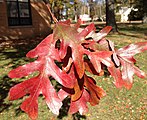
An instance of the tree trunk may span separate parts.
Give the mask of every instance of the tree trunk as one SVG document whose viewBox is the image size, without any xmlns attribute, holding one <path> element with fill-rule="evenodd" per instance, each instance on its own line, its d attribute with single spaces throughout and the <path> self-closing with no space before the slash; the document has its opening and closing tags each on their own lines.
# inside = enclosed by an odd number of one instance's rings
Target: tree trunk
<svg viewBox="0 0 147 120">
<path fill-rule="evenodd" d="M 93 21 L 94 14 L 95 16 L 94 5 L 94 1 L 92 0 L 88 0 L 89 5 L 90 9 L 90 17 Z"/>
<path fill-rule="evenodd" d="M 143 12 L 144 16 L 143 19 L 143 23 L 147 23 L 147 5 L 146 7 L 147 3 L 147 0 L 143 0 Z"/>
<path fill-rule="evenodd" d="M 77 1 L 74 1 L 74 11 L 75 17 L 74 15 L 75 21 L 76 23 L 78 19 L 77 10 Z"/>
<path fill-rule="evenodd" d="M 114 0 L 106 0 L 106 25 L 108 26 L 112 26 L 113 29 L 111 30 L 114 32 L 119 32 L 117 30 L 117 26 L 115 18 L 114 9 Z"/>
</svg>

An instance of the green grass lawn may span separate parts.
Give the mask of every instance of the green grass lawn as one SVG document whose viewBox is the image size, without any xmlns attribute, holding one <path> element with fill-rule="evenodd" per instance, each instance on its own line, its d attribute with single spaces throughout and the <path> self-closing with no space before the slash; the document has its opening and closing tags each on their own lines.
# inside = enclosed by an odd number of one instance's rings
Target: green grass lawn
<svg viewBox="0 0 147 120">
<path fill-rule="evenodd" d="M 113 78 L 109 77 L 101 77 L 93 76 L 96 80 L 98 85 L 102 87 L 106 92 L 107 96 L 101 99 L 99 105 L 95 106 L 89 106 L 89 112 L 84 116 L 77 114 L 73 115 L 67 115 L 68 106 L 64 105 L 64 106 L 61 110 L 61 114 L 58 116 L 53 115 L 47 107 L 45 102 L 41 96 L 39 99 L 39 115 L 38 120 L 56 120 L 60 119 L 67 120 L 96 120 L 147 120 L 147 78 L 143 79 L 137 78 L 139 77 L 134 76 L 134 82 L 133 86 L 131 90 L 121 89 L 117 89 L 113 84 Z M 34 59 L 29 59 L 25 57 L 26 53 L 37 44 L 36 40 L 32 41 L 27 44 L 10 43 L 2 48 L 0 48 L 1 52 L 0 53 L 0 120 L 29 120 L 28 116 L 20 110 L 19 106 L 24 99 L 25 98 L 14 101 L 8 101 L 8 92 L 11 87 L 27 78 L 26 76 L 22 79 L 10 79 L 7 75 L 10 70 L 33 60 Z M 106 37 L 115 43 L 117 48 L 133 43 L 145 41 L 147 40 L 147 24 L 141 24 L 133 25 L 130 24 L 126 25 L 119 25 L 119 34 L 115 34 L 111 33 Z M 141 70 L 145 71 L 147 74 L 147 52 L 136 55 L 135 57 L 137 60 L 137 66 L 139 66 Z"/>
</svg>

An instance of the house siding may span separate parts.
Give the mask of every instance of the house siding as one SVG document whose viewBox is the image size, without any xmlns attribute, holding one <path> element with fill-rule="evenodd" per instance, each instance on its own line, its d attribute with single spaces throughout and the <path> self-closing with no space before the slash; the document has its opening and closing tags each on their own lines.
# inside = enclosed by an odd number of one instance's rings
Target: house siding
<svg viewBox="0 0 147 120">
<path fill-rule="evenodd" d="M 50 26 L 50 15 L 46 6 L 43 2 L 38 2 L 31 0 L 31 11 L 32 21 L 32 25 L 26 26 L 8 26 L 7 10 L 6 1 L 7 0 L 2 1 L 4 2 L 0 2 L 0 34 L 0 40 L 18 39 L 33 38 L 39 36 L 44 36 L 48 35 L 51 31 Z"/>
</svg>

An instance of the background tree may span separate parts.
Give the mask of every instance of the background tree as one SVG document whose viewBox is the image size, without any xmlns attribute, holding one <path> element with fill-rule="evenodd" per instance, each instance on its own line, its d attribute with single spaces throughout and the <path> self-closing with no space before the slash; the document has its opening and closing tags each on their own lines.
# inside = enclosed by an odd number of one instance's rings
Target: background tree
<svg viewBox="0 0 147 120">
<path fill-rule="evenodd" d="M 143 10 L 144 14 L 143 21 L 145 23 L 147 23 L 147 0 L 143 0 Z"/>
<path fill-rule="evenodd" d="M 64 8 L 64 4 L 65 0 L 49 0 L 49 3 L 51 7 L 52 12 L 59 21 L 62 17 L 62 11 Z"/>
<path fill-rule="evenodd" d="M 95 5 L 94 0 L 88 0 L 89 5 L 90 9 L 90 16 L 92 20 L 95 14 L 95 9 L 94 11 Z"/>
<path fill-rule="evenodd" d="M 96 12 L 99 12 L 97 13 L 99 17 L 103 17 L 103 20 L 105 15 L 106 15 L 106 10 L 105 1 L 103 0 L 97 0 L 96 3 Z"/>
<path fill-rule="evenodd" d="M 80 14 L 82 3 L 80 0 L 70 0 L 73 1 L 74 13 L 74 20 L 77 21 L 78 17 Z"/>
<path fill-rule="evenodd" d="M 134 10 L 132 10 L 129 16 L 129 19 L 132 20 L 142 20 L 143 16 L 144 16 L 143 11 L 144 13 L 143 8 L 143 0 L 132 0 L 134 1 L 130 0 L 130 6 L 134 8 Z"/>
<path fill-rule="evenodd" d="M 49 0 L 49 2 L 51 6 L 52 12 L 58 20 L 65 19 L 75 19 L 75 20 L 79 17 L 77 17 L 79 14 L 81 3 L 80 0 Z"/>
<path fill-rule="evenodd" d="M 130 0 L 130 6 L 133 6 L 134 10 L 132 10 L 129 16 L 129 19 L 132 20 L 142 20 L 146 18 L 147 14 L 147 0 Z"/>
<path fill-rule="evenodd" d="M 67 5 L 68 3 L 69 8 L 68 6 L 68 15 L 69 17 L 68 18 L 73 20 L 76 21 L 77 21 L 78 17 L 80 14 L 82 3 L 80 0 L 68 0 Z"/>
<path fill-rule="evenodd" d="M 112 26 L 113 30 L 112 28 L 113 32 L 117 32 L 118 31 L 117 28 L 116 20 L 115 19 L 114 6 L 115 1 L 113 0 L 106 0 L 106 25 L 108 26 Z"/>
</svg>

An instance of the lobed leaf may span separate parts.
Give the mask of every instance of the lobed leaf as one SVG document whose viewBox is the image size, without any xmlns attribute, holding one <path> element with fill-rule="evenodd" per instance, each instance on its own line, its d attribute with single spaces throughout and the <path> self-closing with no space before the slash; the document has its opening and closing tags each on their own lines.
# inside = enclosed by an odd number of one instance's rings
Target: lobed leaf
<svg viewBox="0 0 147 120">
<path fill-rule="evenodd" d="M 60 42 L 61 47 L 59 51 L 61 58 L 64 58 L 66 56 L 68 45 L 71 48 L 72 52 L 72 56 L 73 62 L 75 66 L 77 72 L 79 76 L 79 78 L 82 78 L 84 74 L 85 69 L 83 56 L 84 54 L 84 49 L 82 45 L 82 43 L 84 40 L 85 36 L 89 34 L 91 31 L 95 29 L 94 24 L 91 24 L 87 27 L 81 32 L 80 33 L 77 31 L 77 27 L 73 26 L 74 27 L 65 24 L 61 22 L 57 24 L 54 31 L 54 35 L 53 37 L 55 41 L 59 39 L 60 39 L 61 43 Z"/>
<path fill-rule="evenodd" d="M 113 63 L 109 57 L 111 56 L 113 52 L 109 51 L 98 51 L 96 52 L 86 52 L 86 53 L 88 56 L 96 71 L 99 73 L 101 72 L 101 63 L 102 63 L 109 67 L 114 65 L 113 64 Z"/>
<path fill-rule="evenodd" d="M 107 35 L 112 29 L 112 27 L 111 26 L 107 26 L 105 27 L 97 33 L 96 34 L 94 30 L 89 33 L 87 37 L 87 38 L 90 37 L 95 41 L 97 42 L 102 39 L 106 36 L 107 36 Z"/>
<path fill-rule="evenodd" d="M 57 22 L 55 26 L 52 34 L 48 36 L 38 45 L 32 50 L 28 52 L 26 56 L 30 58 L 35 58 L 36 60 L 25 65 L 19 67 L 10 71 L 8 75 L 12 78 L 21 78 L 29 75 L 35 72 L 38 72 L 38 75 L 16 85 L 10 89 L 9 94 L 9 100 L 15 100 L 24 97 L 25 95 L 29 95 L 24 101 L 21 105 L 21 109 L 29 115 L 31 119 L 37 119 L 38 113 L 38 98 L 41 93 L 44 97 L 47 105 L 53 113 L 58 115 L 60 109 L 62 105 L 62 101 L 68 96 L 71 100 L 69 109 L 69 113 L 73 114 L 79 111 L 81 115 L 89 111 L 87 105 L 88 101 L 92 106 L 98 104 L 101 98 L 106 95 L 103 89 L 96 85 L 96 82 L 93 78 L 86 75 L 85 71 L 91 72 L 91 73 L 99 76 L 104 74 L 104 67 L 106 66 L 111 75 L 115 80 L 114 84 L 119 88 L 125 87 L 129 90 L 132 86 L 133 80 L 133 75 L 135 74 L 139 77 L 144 78 L 146 74 L 133 64 L 137 61 L 133 58 L 135 54 L 140 53 L 147 50 L 147 42 L 143 42 L 132 44 L 117 50 L 115 48 L 114 43 L 104 38 L 111 30 L 112 28 L 111 26 L 107 26 L 97 33 L 95 33 L 95 27 L 93 23 L 88 26 L 84 29 L 79 28 L 82 21 L 80 19 L 76 25 L 71 25 L 70 19 L 66 21 L 61 21 Z M 56 91 L 52 85 L 49 78 L 54 78 L 57 82 L 61 84 L 62 88 L 56 94 Z"/>
<path fill-rule="evenodd" d="M 80 114 L 82 115 L 88 112 L 88 107 L 86 103 L 89 101 L 89 95 L 87 91 L 85 90 L 84 89 L 82 96 L 76 101 L 71 101 L 70 108 L 69 109 L 69 113 L 72 114 L 73 114 L 79 111 Z"/>
<path fill-rule="evenodd" d="M 114 79 L 115 80 L 114 85 L 118 88 L 122 88 L 124 85 L 126 88 L 130 88 L 131 86 L 128 87 L 128 85 L 127 87 L 122 78 L 122 75 L 120 69 L 115 67 L 115 66 L 111 67 L 108 67 L 108 71 L 109 71 L 111 75 Z"/>
<path fill-rule="evenodd" d="M 121 48 L 118 50 L 117 49 L 117 54 L 122 57 L 132 57 L 136 54 L 143 52 L 146 50 L 147 50 L 147 42 L 138 42 L 140 43 L 131 44 L 125 47 Z"/>
<path fill-rule="evenodd" d="M 29 94 L 29 96 L 21 105 L 21 109 L 27 113 L 31 119 L 36 119 L 38 114 L 38 96 L 42 93 L 45 98 L 46 102 L 48 106 L 54 114 L 59 114 L 59 110 L 62 105 L 62 103 L 58 96 L 57 95 L 55 90 L 51 84 L 47 76 L 43 76 L 41 73 L 39 76 L 32 78 L 16 85 L 10 89 L 9 94 L 9 99 L 12 100 L 18 99 L 22 97 L 27 94 Z"/>
<path fill-rule="evenodd" d="M 139 69 L 139 68 L 134 65 L 134 63 L 137 61 L 134 59 L 134 55 L 142 52 L 146 50 L 147 50 L 147 42 L 142 42 L 138 43 L 132 44 L 122 48 L 118 49 L 119 50 L 114 50 L 112 45 L 111 43 L 111 47 L 115 54 L 115 58 L 114 56 L 113 58 L 116 65 L 119 65 L 119 61 L 121 63 L 121 70 L 119 70 L 120 68 L 114 68 L 116 67 L 109 68 L 109 71 L 114 78 L 116 82 L 115 83 L 116 86 L 120 88 L 123 86 L 127 88 L 128 89 L 130 89 L 132 87 L 133 81 L 133 76 L 135 73 L 138 77 L 143 78 L 146 76 L 144 72 Z"/>
<path fill-rule="evenodd" d="M 100 99 L 106 95 L 106 94 L 103 89 L 97 86 L 96 85 L 94 79 L 85 75 L 84 78 L 85 76 L 85 80 L 84 84 L 88 91 L 90 96 L 88 97 L 90 97 L 89 101 L 91 105 L 94 105 L 98 104 Z"/>
</svg>

